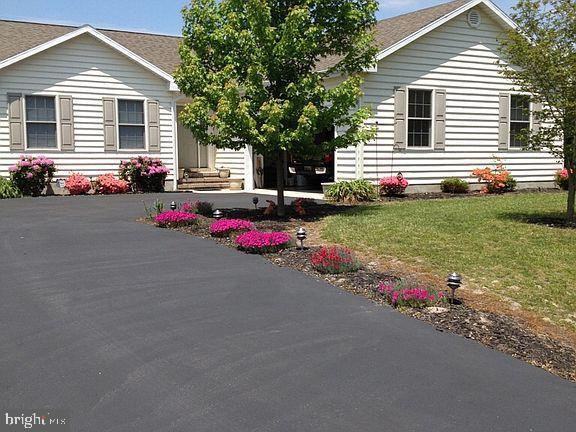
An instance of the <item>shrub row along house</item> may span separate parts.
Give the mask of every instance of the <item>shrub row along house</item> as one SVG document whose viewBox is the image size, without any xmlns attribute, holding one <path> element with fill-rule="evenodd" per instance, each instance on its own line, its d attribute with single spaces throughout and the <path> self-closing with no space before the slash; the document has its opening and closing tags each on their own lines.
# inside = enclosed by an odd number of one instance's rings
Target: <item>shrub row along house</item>
<svg viewBox="0 0 576 432">
<path fill-rule="evenodd" d="M 172 74 L 179 62 L 177 37 L 111 30 L 0 20 L 0 176 L 5 176 L 21 154 L 43 154 L 54 160 L 58 169 L 56 178 L 63 178 L 73 172 L 94 176 L 117 171 L 121 160 L 136 154 L 161 159 L 170 170 L 166 189 L 203 186 L 226 187 L 230 181 L 214 177 L 216 169 L 226 167 L 234 182 L 242 181 L 245 191 L 264 185 L 273 186 L 274 175 L 269 174 L 270 161 L 247 148 L 242 151 L 216 149 L 201 145 L 176 119 L 186 100 L 175 85 Z M 370 106 L 373 114 L 368 123 L 377 128 L 377 135 L 368 144 L 339 150 L 324 159 L 330 166 L 327 171 L 312 168 L 307 174 L 323 175 L 324 180 L 377 179 L 401 172 L 410 180 L 411 190 L 436 188 L 445 177 L 458 177 L 472 181 L 469 174 L 473 168 L 492 164 L 497 156 L 518 180 L 519 187 L 552 185 L 554 172 L 562 165 L 545 151 L 522 151 L 518 130 L 541 127 L 528 96 L 513 91 L 511 83 L 499 72 L 498 38 L 515 24 L 489 0 L 455 1 L 382 21 L 375 26 L 375 40 L 380 51 L 374 68 L 365 72 L 361 104 Z M 317 69 L 324 70 L 338 60 L 326 58 L 319 61 Z M 297 184 L 299 173 L 290 166 L 286 173 Z M 328 87 L 340 78 L 334 77 L 325 81 Z"/>
</svg>

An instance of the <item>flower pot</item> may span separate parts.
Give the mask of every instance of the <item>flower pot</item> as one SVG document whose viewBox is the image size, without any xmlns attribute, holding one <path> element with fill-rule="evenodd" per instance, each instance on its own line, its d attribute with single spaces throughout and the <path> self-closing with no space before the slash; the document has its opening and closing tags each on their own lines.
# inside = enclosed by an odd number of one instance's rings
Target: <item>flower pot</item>
<svg viewBox="0 0 576 432">
<path fill-rule="evenodd" d="M 222 169 L 218 169 L 218 173 L 220 178 L 229 178 L 230 176 L 230 169 L 224 168 L 220 168 Z"/>
</svg>

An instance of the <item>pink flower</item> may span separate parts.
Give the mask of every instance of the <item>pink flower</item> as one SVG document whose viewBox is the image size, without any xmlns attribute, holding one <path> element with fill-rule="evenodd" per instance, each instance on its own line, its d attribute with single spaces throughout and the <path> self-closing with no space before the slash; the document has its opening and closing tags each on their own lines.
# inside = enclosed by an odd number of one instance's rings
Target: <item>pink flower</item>
<svg viewBox="0 0 576 432">
<path fill-rule="evenodd" d="M 225 237 L 235 232 L 249 231 L 255 228 L 253 223 L 247 220 L 239 219 L 222 219 L 211 224 L 210 228 L 210 232 L 212 236 L 221 237 Z"/>
<path fill-rule="evenodd" d="M 195 214 L 177 210 L 170 210 L 159 213 L 154 219 L 157 225 L 161 227 L 175 227 L 188 224 L 195 223 L 197 220 L 198 216 Z"/>
<path fill-rule="evenodd" d="M 284 232 L 265 232 L 253 230 L 254 231 L 249 231 L 239 235 L 236 239 L 236 243 L 241 250 L 252 253 L 268 253 L 275 252 L 288 246 L 292 239 L 290 235 Z"/>
</svg>

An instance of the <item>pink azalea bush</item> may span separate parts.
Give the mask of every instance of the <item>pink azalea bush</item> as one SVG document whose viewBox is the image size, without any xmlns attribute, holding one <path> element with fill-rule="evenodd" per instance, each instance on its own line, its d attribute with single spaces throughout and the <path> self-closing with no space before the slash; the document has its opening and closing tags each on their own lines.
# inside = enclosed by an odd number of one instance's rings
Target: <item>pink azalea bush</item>
<svg viewBox="0 0 576 432">
<path fill-rule="evenodd" d="M 9 167 L 9 171 L 11 179 L 14 185 L 20 190 L 23 195 L 35 196 L 39 196 L 47 185 L 49 184 L 56 170 L 54 161 L 43 156 L 31 156 L 21 155 L 15 165 Z"/>
<path fill-rule="evenodd" d="M 95 182 L 94 189 L 95 193 L 100 194 L 119 194 L 128 192 L 129 188 L 128 182 L 117 178 L 112 174 L 110 173 L 99 176 Z"/>
<path fill-rule="evenodd" d="M 64 188 L 69 191 L 70 195 L 79 195 L 86 194 L 90 191 L 91 187 L 91 183 L 88 177 L 78 173 L 71 173 L 69 177 L 66 179 Z"/>
<path fill-rule="evenodd" d="M 445 300 L 445 296 L 443 292 L 439 292 L 431 288 L 418 285 L 414 286 L 404 281 L 400 281 L 391 279 L 381 282 L 376 291 L 381 294 L 389 304 L 395 307 L 404 307 L 421 308 L 434 305 Z"/>
<path fill-rule="evenodd" d="M 160 159 L 153 159 L 147 156 L 138 156 L 127 160 L 121 161 L 119 169 L 119 174 L 120 178 L 128 182 L 133 190 L 144 192 L 160 192 L 164 191 L 164 183 L 169 170 Z"/>
<path fill-rule="evenodd" d="M 254 230 L 255 227 L 253 223 L 247 220 L 239 219 L 222 219 L 212 223 L 210 227 L 210 234 L 215 237 L 228 237 L 233 234 Z"/>
<path fill-rule="evenodd" d="M 173 228 L 197 223 L 199 217 L 195 214 L 178 210 L 167 210 L 169 211 L 164 211 L 158 214 L 154 217 L 154 222 L 160 227 L 169 228 Z"/>
<path fill-rule="evenodd" d="M 555 182 L 560 188 L 564 190 L 568 190 L 568 187 L 569 173 L 567 168 L 564 168 L 555 172 Z"/>
<path fill-rule="evenodd" d="M 397 196 L 402 195 L 409 184 L 407 180 L 400 174 L 396 176 L 385 177 L 380 180 L 380 191 L 382 195 L 387 196 Z"/>
<path fill-rule="evenodd" d="M 253 230 L 239 235 L 236 239 L 236 243 L 239 249 L 249 253 L 263 254 L 264 253 L 274 253 L 289 246 L 292 240 L 291 236 L 284 232 L 265 232 Z"/>
<path fill-rule="evenodd" d="M 336 246 L 329 247 L 323 247 L 312 254 L 311 259 L 312 267 L 320 273 L 325 273 L 334 274 L 352 272 L 359 270 L 361 267 L 361 263 L 350 249 Z"/>
</svg>

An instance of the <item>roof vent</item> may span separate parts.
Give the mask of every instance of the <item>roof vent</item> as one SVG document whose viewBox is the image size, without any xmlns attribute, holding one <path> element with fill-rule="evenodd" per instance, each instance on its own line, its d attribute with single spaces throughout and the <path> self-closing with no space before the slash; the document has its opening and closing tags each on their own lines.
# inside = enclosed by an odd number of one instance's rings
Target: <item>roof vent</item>
<svg viewBox="0 0 576 432">
<path fill-rule="evenodd" d="M 481 16 L 480 14 L 477 10 L 473 9 L 468 12 L 467 17 L 467 21 L 470 26 L 474 28 L 476 28 L 480 26 L 481 22 Z"/>
</svg>

